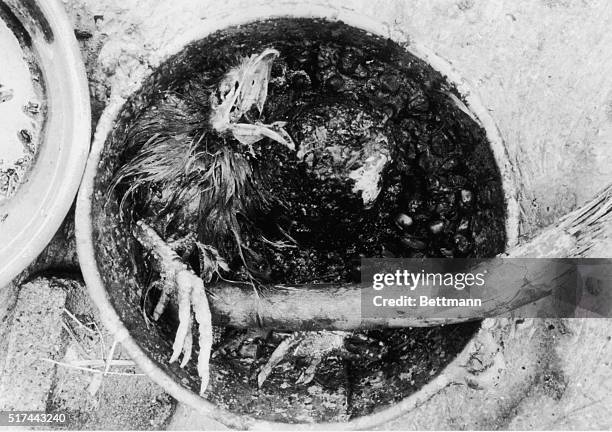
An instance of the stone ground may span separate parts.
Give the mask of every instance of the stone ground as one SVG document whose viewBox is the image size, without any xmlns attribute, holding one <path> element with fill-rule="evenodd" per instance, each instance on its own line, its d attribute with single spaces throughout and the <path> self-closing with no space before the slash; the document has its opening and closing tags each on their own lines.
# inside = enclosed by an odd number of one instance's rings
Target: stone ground
<svg viewBox="0 0 612 432">
<path fill-rule="evenodd" d="M 135 367 L 118 345 L 112 354 L 112 359 L 128 365 L 111 366 L 105 376 L 90 369 L 104 370 L 104 360 L 110 357 L 114 339 L 101 325 L 77 273 L 46 277 L 34 277 L 19 287 L 15 301 L 0 330 L 0 409 L 70 411 L 69 429 L 112 430 L 157 430 L 166 428 L 176 404 L 174 400 Z M 85 369 L 81 370 L 69 365 L 77 365 Z M 40 260 L 31 267 L 39 266 Z"/>
<path fill-rule="evenodd" d="M 359 0 L 343 2 L 341 7 L 330 1 L 300 1 L 301 6 L 351 9 L 387 23 L 390 34 L 404 34 L 448 59 L 469 80 L 497 122 L 517 172 L 521 211 L 521 235 L 527 237 L 587 200 L 612 180 L 612 57 L 608 51 L 612 41 L 612 3 L 602 0 L 521 0 L 512 2 L 475 0 L 441 0 L 425 3 L 414 0 Z M 0 291 L 0 406 L 21 403 L 29 407 L 63 406 L 81 410 L 74 427 L 93 429 L 217 429 L 221 426 L 176 403 L 145 376 L 108 375 L 99 382 L 92 373 L 52 365 L 48 360 L 62 361 L 75 355 L 92 362 L 106 357 L 113 340 L 103 329 L 92 337 L 64 312 L 66 308 L 83 322 L 96 318 L 79 284 L 39 279 L 20 285 L 43 272 L 79 278 L 74 249 L 70 247 L 71 215 L 46 252 L 16 282 Z M 495 383 L 476 389 L 466 386 L 449 386 L 399 420 L 387 424 L 384 428 L 437 429 L 491 428 L 514 429 L 611 429 L 610 407 L 612 403 L 612 321 L 603 319 L 551 321 L 539 321 L 531 327 L 516 324 L 516 333 L 505 341 L 503 363 Z M 292 9 L 293 0 L 229 0 L 220 4 L 212 0 L 160 2 L 140 0 L 63 0 L 82 48 L 90 82 L 94 127 L 108 101 L 127 96 L 159 60 L 166 49 L 188 39 L 190 30 L 206 24 L 221 10 L 227 16 L 258 6 L 263 14 Z M 611 256 L 612 235 L 591 251 L 592 256 Z M 138 369 L 114 367 L 110 370 L 138 374 Z M 21 388 L 21 393 L 7 398 L 8 389 Z M 128 360 L 118 347 L 114 359 Z"/>
</svg>

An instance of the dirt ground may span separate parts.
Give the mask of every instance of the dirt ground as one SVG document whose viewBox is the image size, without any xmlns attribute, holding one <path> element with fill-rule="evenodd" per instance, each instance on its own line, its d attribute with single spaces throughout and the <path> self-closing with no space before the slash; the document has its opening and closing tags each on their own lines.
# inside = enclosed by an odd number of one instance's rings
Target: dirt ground
<svg viewBox="0 0 612 432">
<path fill-rule="evenodd" d="M 386 23 L 391 36 L 404 36 L 446 58 L 468 80 L 496 121 L 517 174 L 521 217 L 521 235 L 527 237 L 589 199 L 612 179 L 612 79 L 612 56 L 608 53 L 612 40 L 612 4 L 606 1 L 522 0 L 513 2 L 474 0 L 442 0 L 426 3 L 413 0 L 355 0 L 337 4 L 330 0 L 299 2 L 302 8 L 356 11 Z M 504 338 L 503 349 L 490 355 L 490 363 L 497 374 L 481 377 L 481 385 L 455 385 L 444 388 L 403 417 L 385 425 L 385 429 L 462 429 L 466 428 L 539 429 L 611 429 L 609 411 L 612 401 L 612 321 L 605 319 L 574 319 L 560 321 L 494 322 L 504 329 L 494 333 Z M 218 14 L 229 16 L 258 8 L 261 15 L 293 11 L 296 2 L 263 0 L 253 1 L 231 0 L 226 2 L 181 0 L 151 3 L 145 0 L 63 0 L 82 48 L 90 82 L 94 126 L 107 103 L 126 97 L 172 47 L 190 39 L 190 32 L 211 22 Z M 175 403 L 145 377 L 140 377 L 142 392 L 130 395 L 129 388 L 117 389 L 110 380 L 99 394 L 108 416 L 100 409 L 88 425 L 84 422 L 77 427 L 124 428 L 122 420 L 134 412 L 142 416 L 143 423 L 127 423 L 127 428 L 218 429 L 219 425 L 180 405 L 169 421 Z M 602 242 L 588 252 L 593 257 L 611 257 L 612 226 Z M 105 391 L 116 389 L 124 398 L 103 397 Z M 16 289 L 7 289 L 1 295 L 14 302 Z"/>
</svg>

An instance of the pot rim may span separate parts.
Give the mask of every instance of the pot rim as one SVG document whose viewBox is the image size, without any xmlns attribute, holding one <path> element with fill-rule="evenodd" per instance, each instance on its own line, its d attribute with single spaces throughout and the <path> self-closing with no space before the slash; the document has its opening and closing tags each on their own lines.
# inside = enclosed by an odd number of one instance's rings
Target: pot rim
<svg viewBox="0 0 612 432">
<path fill-rule="evenodd" d="M 0 290 L 5 286 L 36 258 L 57 232 L 74 201 L 86 165 L 91 137 L 91 119 L 89 89 L 85 69 L 72 26 L 60 2 L 56 0 L 40 0 L 36 1 L 10 0 L 5 3 L 27 31 L 44 77 L 47 100 L 47 112 L 42 139 L 35 162 L 30 168 L 27 179 L 19 188 L 17 192 L 0 210 L 6 211 L 7 216 L 0 224 Z"/>
<path fill-rule="evenodd" d="M 459 355 L 444 368 L 442 373 L 413 394 L 393 405 L 375 413 L 356 418 L 343 423 L 306 423 L 294 424 L 259 420 L 247 415 L 239 415 L 220 408 L 177 382 L 146 355 L 121 321 L 107 295 L 96 261 L 93 241 L 92 208 L 93 189 L 98 165 L 108 136 L 111 132 L 115 122 L 127 99 L 116 95 L 104 111 L 97 127 L 89 160 L 77 199 L 76 216 L 76 228 L 77 248 L 81 269 L 92 300 L 99 308 L 103 322 L 146 374 L 177 400 L 227 426 L 244 429 L 321 430 L 371 429 L 397 418 L 421 405 L 451 383 L 457 381 L 465 373 L 463 367 L 471 352 L 471 343 L 467 344 Z M 445 60 L 401 34 L 393 34 L 387 25 L 369 17 L 344 8 L 336 9 L 327 5 L 291 4 L 260 6 L 243 9 L 240 14 L 219 12 L 215 15 L 211 15 L 202 27 L 191 30 L 161 52 L 155 55 L 149 64 L 153 69 L 169 57 L 181 51 L 187 44 L 201 39 L 216 31 L 229 27 L 266 19 L 281 18 L 309 18 L 339 21 L 377 35 L 390 38 L 446 76 L 457 88 L 471 111 L 476 117 L 485 131 L 501 173 L 507 208 L 506 229 L 506 250 L 517 243 L 519 214 L 515 174 L 503 141 L 496 124 L 467 81 Z"/>
</svg>

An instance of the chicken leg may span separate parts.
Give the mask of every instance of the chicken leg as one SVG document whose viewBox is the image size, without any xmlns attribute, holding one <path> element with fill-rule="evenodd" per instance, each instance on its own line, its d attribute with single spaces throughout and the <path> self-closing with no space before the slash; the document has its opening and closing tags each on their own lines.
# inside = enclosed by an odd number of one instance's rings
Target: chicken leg
<svg viewBox="0 0 612 432">
<path fill-rule="evenodd" d="M 170 363 L 177 361 L 182 353 L 183 359 L 180 366 L 184 367 L 191 358 L 193 345 L 192 326 L 192 309 L 199 327 L 199 350 L 197 370 L 201 380 L 200 394 L 204 393 L 208 385 L 209 379 L 209 363 L 213 340 L 211 315 L 203 281 L 150 226 L 143 221 L 137 221 L 134 233 L 136 238 L 146 251 L 151 252 L 157 262 L 162 282 L 162 292 L 154 313 L 154 318 L 159 318 L 170 298 L 176 296 L 178 307 L 179 324 L 175 337 Z M 218 263 L 209 262 L 209 266 L 202 274 L 209 274 L 219 269 L 217 268 L 226 266 L 225 262 L 220 259 Z"/>
</svg>

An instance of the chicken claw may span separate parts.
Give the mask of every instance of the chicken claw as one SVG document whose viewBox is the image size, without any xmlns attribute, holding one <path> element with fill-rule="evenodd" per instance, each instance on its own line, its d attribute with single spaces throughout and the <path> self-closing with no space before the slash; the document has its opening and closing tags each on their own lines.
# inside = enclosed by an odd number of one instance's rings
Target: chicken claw
<svg viewBox="0 0 612 432">
<path fill-rule="evenodd" d="M 200 392 L 201 396 L 205 391 L 209 381 L 209 364 L 213 339 L 211 314 L 203 280 L 195 274 L 191 268 L 181 260 L 174 250 L 148 225 L 143 221 L 138 221 L 134 234 L 145 250 L 150 251 L 156 260 L 163 280 L 162 294 L 154 312 L 154 317 L 159 318 L 171 296 L 176 295 L 178 308 L 179 325 L 175 337 L 170 363 L 176 362 L 183 353 L 183 359 L 180 366 L 185 367 L 191 357 L 193 345 L 192 326 L 192 308 L 199 327 L 199 352 L 197 369 L 202 381 Z"/>
<path fill-rule="evenodd" d="M 209 368 L 209 364 L 211 356 L 213 340 L 212 327 L 212 319 L 208 301 L 202 284 L 201 289 L 194 289 L 192 293 L 192 303 L 196 319 L 199 324 L 199 353 L 197 365 L 198 374 L 201 378 L 201 382 L 200 395 L 203 395 L 208 386 L 210 373 Z"/>
<path fill-rule="evenodd" d="M 281 342 L 274 351 L 267 362 L 260 371 L 257 380 L 260 388 L 271 373 L 275 366 L 281 362 L 286 357 L 291 354 L 297 357 L 307 357 L 310 363 L 308 367 L 298 379 L 296 384 L 309 384 L 314 378 L 317 367 L 326 357 L 335 352 L 344 352 L 344 340 L 350 334 L 343 331 L 319 331 L 317 332 L 297 332 L 293 333 Z"/>
</svg>

